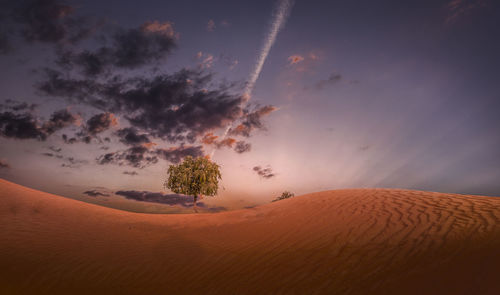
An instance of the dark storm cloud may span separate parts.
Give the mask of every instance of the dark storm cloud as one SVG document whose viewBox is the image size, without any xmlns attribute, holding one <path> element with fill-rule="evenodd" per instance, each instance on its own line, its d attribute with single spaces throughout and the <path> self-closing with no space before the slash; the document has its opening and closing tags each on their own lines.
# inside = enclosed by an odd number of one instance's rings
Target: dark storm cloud
<svg viewBox="0 0 500 295">
<path fill-rule="evenodd" d="M 118 191 L 114 193 L 117 195 L 122 196 L 126 198 L 138 201 L 149 202 L 164 204 L 172 206 L 192 207 L 193 203 L 193 196 L 188 196 L 176 194 L 167 194 L 144 191 L 132 191 Z M 217 211 L 226 210 L 222 207 L 207 208 L 206 204 L 202 202 L 197 202 L 197 207 L 206 208 L 210 211 L 212 210 Z"/>
<path fill-rule="evenodd" d="M 135 176 L 139 174 L 140 173 L 138 173 L 135 171 L 124 171 L 123 173 L 124 175 Z"/>
<path fill-rule="evenodd" d="M 244 141 L 237 141 L 234 150 L 238 153 L 242 153 L 249 152 L 251 149 L 251 144 Z"/>
<path fill-rule="evenodd" d="M 253 130 L 258 129 L 266 129 L 262 121 L 262 117 L 267 115 L 276 110 L 277 108 L 268 104 L 267 106 L 261 107 L 253 111 L 245 110 L 241 123 L 235 127 L 230 129 L 229 132 L 230 135 L 238 135 L 246 137 L 250 137 Z"/>
<path fill-rule="evenodd" d="M 0 159 L 0 169 L 7 169 L 11 167 L 7 162 L 6 160 Z"/>
<path fill-rule="evenodd" d="M 58 58 L 57 63 L 64 67 L 71 67 L 75 66 L 79 68 L 82 74 L 89 76 L 94 76 L 109 72 L 114 69 L 132 69 L 146 65 L 162 60 L 169 55 L 176 46 L 176 34 L 173 29 L 172 24 L 168 22 L 162 23 L 156 22 L 147 22 L 137 28 L 127 29 L 117 29 L 115 33 L 110 37 L 110 45 L 102 46 L 94 50 L 84 50 L 80 52 L 73 52 L 72 50 L 65 48 L 58 50 Z"/>
<path fill-rule="evenodd" d="M 204 155 L 203 151 L 202 146 L 186 146 L 182 145 L 178 147 L 173 147 L 168 149 L 164 149 L 160 148 L 155 150 L 154 153 L 158 155 L 159 157 L 172 163 L 179 163 L 183 158 L 187 156 L 198 157 Z"/>
<path fill-rule="evenodd" d="M 99 109 L 124 115 L 132 126 L 153 136 L 174 142 L 185 141 L 194 142 L 196 138 L 211 130 L 223 127 L 230 122 L 238 118 L 241 112 L 240 105 L 242 100 L 240 96 L 229 93 L 228 88 L 224 85 L 208 91 L 212 83 L 212 76 L 199 71 L 183 70 L 171 75 L 159 75 L 152 78 L 140 78 L 128 79 L 123 81 L 117 78 L 102 84 L 90 79 L 67 79 L 59 72 L 52 70 L 46 70 L 47 80 L 39 84 L 39 90 L 46 95 L 75 99 L 79 102 L 93 106 Z"/>
<path fill-rule="evenodd" d="M 21 25 L 21 32 L 25 40 L 32 42 L 56 43 L 61 41 L 76 42 L 89 36 L 94 29 L 88 25 L 86 19 L 74 16 L 75 9 L 64 1 L 52 0 L 29 0 L 21 2 L 18 7 L 14 8 L 13 15 L 13 20 Z"/>
<path fill-rule="evenodd" d="M 254 168 L 253 166 L 253 171 L 254 171 L 261 177 L 267 179 L 271 178 L 275 176 L 275 173 L 273 172 L 271 167 L 264 168 L 260 166 L 255 166 Z"/>
<path fill-rule="evenodd" d="M 88 190 L 90 191 L 86 191 L 82 193 L 92 197 L 104 196 L 107 197 L 109 196 L 109 194 L 100 192 L 96 190 Z"/>
<path fill-rule="evenodd" d="M 333 85 L 341 81 L 342 79 L 342 75 L 336 73 L 332 73 L 327 79 L 321 80 L 317 82 L 314 86 L 317 90 L 321 90 L 328 86 Z"/>
<path fill-rule="evenodd" d="M 138 130 L 137 129 L 132 127 L 127 127 L 129 128 L 124 128 L 117 131 L 116 134 L 119 138 L 120 142 L 124 143 L 126 145 L 134 146 L 138 145 L 151 143 L 151 142 L 147 135 L 143 134 L 140 134 Z"/>
</svg>

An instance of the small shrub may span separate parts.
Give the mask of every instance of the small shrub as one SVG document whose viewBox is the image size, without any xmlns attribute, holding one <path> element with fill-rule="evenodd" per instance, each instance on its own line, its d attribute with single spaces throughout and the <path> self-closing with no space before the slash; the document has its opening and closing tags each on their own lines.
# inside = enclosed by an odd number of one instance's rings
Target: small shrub
<svg viewBox="0 0 500 295">
<path fill-rule="evenodd" d="M 272 202 L 273 202 L 294 197 L 294 194 L 292 192 L 286 191 L 282 193 L 281 196 L 276 198 L 277 199 L 272 200 Z"/>
</svg>

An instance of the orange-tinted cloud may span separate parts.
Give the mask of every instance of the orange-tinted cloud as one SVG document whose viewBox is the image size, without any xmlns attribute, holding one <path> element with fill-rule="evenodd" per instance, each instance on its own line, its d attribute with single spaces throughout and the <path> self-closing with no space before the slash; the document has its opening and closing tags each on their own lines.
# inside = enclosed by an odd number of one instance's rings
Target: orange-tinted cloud
<svg viewBox="0 0 500 295">
<path fill-rule="evenodd" d="M 160 34 L 173 38 L 177 36 L 173 28 L 173 23 L 169 22 L 167 22 L 161 23 L 157 21 L 152 21 L 154 22 L 147 22 L 142 25 L 142 31 Z"/>
<path fill-rule="evenodd" d="M 198 65 L 199 68 L 204 69 L 211 68 L 216 59 L 215 58 L 212 54 L 204 53 L 200 51 L 196 55 L 196 59 L 200 60 L 199 64 Z"/>
<path fill-rule="evenodd" d="M 239 136 L 250 137 L 252 130 L 258 129 L 265 130 L 265 127 L 261 120 L 263 116 L 265 116 L 278 109 L 271 105 L 266 105 L 268 106 L 261 107 L 251 112 L 247 111 L 244 115 L 240 124 L 233 128 L 229 129 L 229 134 L 235 136 Z"/>
<path fill-rule="evenodd" d="M 298 63 L 304 60 L 304 57 L 300 55 L 293 55 L 288 57 L 289 65 L 293 65 Z"/>
<path fill-rule="evenodd" d="M 236 141 L 236 139 L 228 137 L 229 138 L 227 138 L 223 140 L 218 142 L 217 144 L 217 148 L 226 147 L 227 147 L 231 148 L 234 144 Z"/>
<path fill-rule="evenodd" d="M 236 139 L 232 138 L 229 137 L 222 140 L 218 141 L 219 136 L 215 135 L 211 132 L 205 134 L 203 138 L 201 140 L 202 143 L 206 145 L 213 145 L 218 149 L 225 147 L 232 148 L 235 143 L 236 143 Z"/>
<path fill-rule="evenodd" d="M 202 141 L 203 144 L 210 145 L 215 143 L 218 137 L 211 132 L 205 134 L 201 141 Z"/>
</svg>

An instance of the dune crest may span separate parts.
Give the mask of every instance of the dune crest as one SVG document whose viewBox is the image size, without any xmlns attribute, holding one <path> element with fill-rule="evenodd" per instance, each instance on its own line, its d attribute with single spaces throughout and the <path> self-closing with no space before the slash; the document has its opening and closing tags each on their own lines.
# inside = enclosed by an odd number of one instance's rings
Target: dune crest
<svg viewBox="0 0 500 295">
<path fill-rule="evenodd" d="M 211 214 L 188 215 L 153 215 L 127 212 L 85 203 L 41 192 L 0 180 L 0 294 L 500 294 L 500 198 L 386 189 L 364 189 L 329 191 L 305 195 L 249 209 Z"/>
</svg>

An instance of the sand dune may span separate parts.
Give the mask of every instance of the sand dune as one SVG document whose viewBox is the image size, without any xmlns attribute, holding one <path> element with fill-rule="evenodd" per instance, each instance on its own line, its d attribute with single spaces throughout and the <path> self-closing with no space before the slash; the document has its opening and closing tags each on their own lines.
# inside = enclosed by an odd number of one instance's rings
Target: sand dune
<svg viewBox="0 0 500 295">
<path fill-rule="evenodd" d="M 151 215 L 126 212 L 97 206 L 36 191 L 0 179 L 0 294 L 500 294 L 500 198 L 456 195 L 404 190 L 376 189 L 343 190 L 314 193 L 249 209 L 212 214 L 186 215 Z"/>
</svg>

